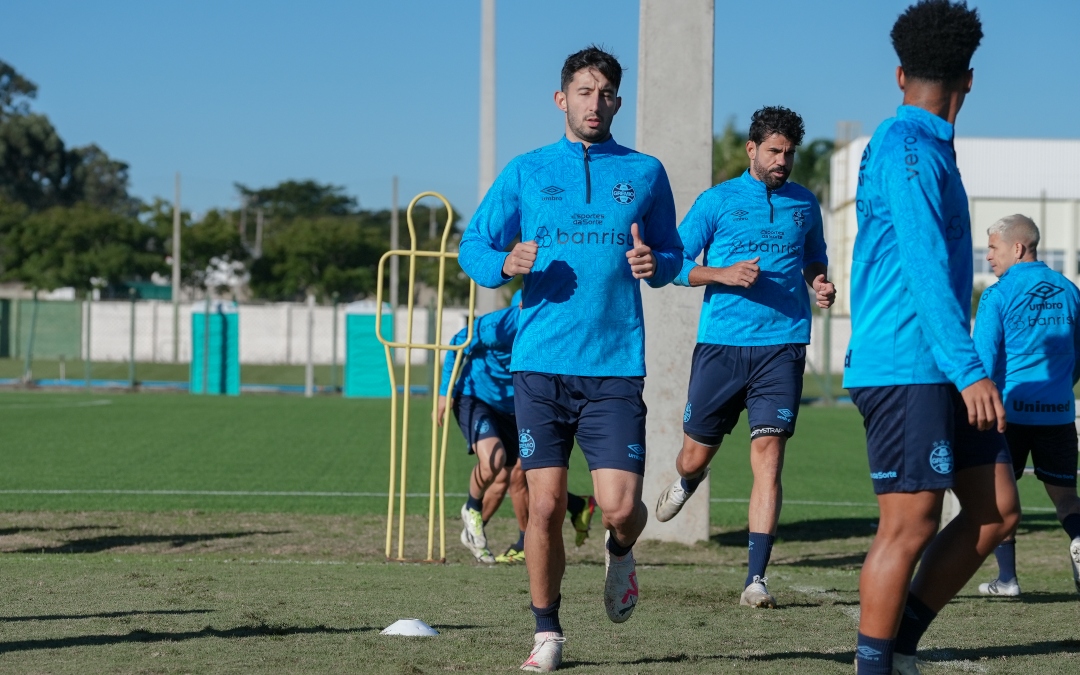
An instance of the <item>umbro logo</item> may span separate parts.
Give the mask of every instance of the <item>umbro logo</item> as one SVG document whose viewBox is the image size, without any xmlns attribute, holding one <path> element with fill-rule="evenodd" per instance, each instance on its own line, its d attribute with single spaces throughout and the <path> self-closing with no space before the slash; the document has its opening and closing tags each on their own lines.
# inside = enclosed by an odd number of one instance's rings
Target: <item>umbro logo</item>
<svg viewBox="0 0 1080 675">
<path fill-rule="evenodd" d="M 541 192 L 550 196 L 554 196 L 563 192 L 565 190 L 556 186 L 552 185 L 545 188 L 541 190 Z"/>
<path fill-rule="evenodd" d="M 746 216 L 749 215 L 747 211 L 740 209 L 733 212 L 732 215 L 735 220 L 747 220 Z"/>
<path fill-rule="evenodd" d="M 1065 289 L 1045 281 L 1042 281 L 1026 293 L 1045 301 L 1061 292 Z"/>
</svg>

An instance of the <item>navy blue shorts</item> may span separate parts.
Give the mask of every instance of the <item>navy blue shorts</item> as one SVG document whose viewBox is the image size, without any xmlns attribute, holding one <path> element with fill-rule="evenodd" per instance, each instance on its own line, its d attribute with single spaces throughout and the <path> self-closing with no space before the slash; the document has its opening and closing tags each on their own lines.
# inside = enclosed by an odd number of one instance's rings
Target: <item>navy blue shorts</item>
<svg viewBox="0 0 1080 675">
<path fill-rule="evenodd" d="M 1074 423 L 1055 425 L 1029 425 L 1009 423 L 1005 433 L 1006 439 L 1011 453 L 1015 476 L 1019 480 L 1023 474 L 1030 453 L 1036 477 L 1047 484 L 1062 487 L 1076 487 L 1078 459 L 1077 430 Z"/>
<path fill-rule="evenodd" d="M 475 442 L 495 436 L 501 440 L 507 455 L 507 466 L 511 466 L 516 462 L 518 454 L 518 445 L 517 424 L 514 414 L 500 412 L 482 400 L 473 396 L 463 395 L 453 400 L 452 410 L 464 437 L 467 441 L 469 454 L 473 454 Z"/>
<path fill-rule="evenodd" d="M 761 436 L 793 436 L 802 392 L 805 363 L 805 346 L 792 344 L 769 346 L 745 347 L 698 343 L 693 354 L 687 404 L 684 413 L 684 433 L 697 442 L 707 446 L 718 446 L 725 435 L 730 434 L 744 409 L 748 411 L 751 439 Z"/>
<path fill-rule="evenodd" d="M 586 458 L 590 471 L 603 468 L 618 469 L 643 475 L 645 463 L 645 423 L 647 410 L 642 397 L 644 377 L 586 377 L 527 372 L 514 372 L 515 407 L 519 434 L 518 440 L 522 470 L 552 467 L 568 467 L 570 454 L 576 438 Z"/>
<path fill-rule="evenodd" d="M 979 431 L 968 423 L 966 406 L 955 386 L 951 384 L 920 384 L 854 388 L 848 389 L 853 401 L 864 418 L 870 473 L 876 494 L 946 489 L 953 487 L 955 471 L 988 464 L 1012 462 L 1004 435 L 995 430 Z"/>
</svg>

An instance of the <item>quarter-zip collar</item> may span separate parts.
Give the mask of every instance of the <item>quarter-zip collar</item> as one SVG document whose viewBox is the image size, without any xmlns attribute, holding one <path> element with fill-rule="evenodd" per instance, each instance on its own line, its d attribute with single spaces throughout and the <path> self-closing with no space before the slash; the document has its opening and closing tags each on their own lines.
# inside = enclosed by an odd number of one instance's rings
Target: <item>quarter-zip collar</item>
<svg viewBox="0 0 1080 675">
<path fill-rule="evenodd" d="M 585 186 L 585 204 L 591 203 L 591 175 L 590 162 L 605 155 L 613 154 L 618 147 L 614 140 L 611 136 L 602 143 L 595 143 L 587 147 L 582 143 L 570 142 L 564 134 L 561 140 L 562 149 L 581 161 Z"/>
<path fill-rule="evenodd" d="M 775 209 L 772 201 L 772 197 L 777 194 L 782 194 L 788 187 L 790 180 L 786 181 L 779 188 L 773 189 L 768 188 L 764 182 L 755 178 L 751 173 L 749 169 L 745 170 L 740 178 L 743 182 L 744 186 L 758 194 L 763 193 L 769 206 L 770 223 L 774 223 Z"/>
</svg>

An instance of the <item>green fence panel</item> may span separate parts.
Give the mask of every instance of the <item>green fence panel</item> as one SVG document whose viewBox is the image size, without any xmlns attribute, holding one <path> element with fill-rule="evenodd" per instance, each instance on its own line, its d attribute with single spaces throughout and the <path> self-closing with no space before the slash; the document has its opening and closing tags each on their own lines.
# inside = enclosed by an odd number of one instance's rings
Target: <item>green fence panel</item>
<svg viewBox="0 0 1080 675">
<path fill-rule="evenodd" d="M 376 332 L 376 306 L 373 301 L 350 303 L 346 309 L 346 351 L 345 378 L 343 392 L 344 397 L 376 397 L 389 398 L 391 393 L 391 384 L 386 362 L 384 346 L 379 342 Z M 393 340 L 393 315 L 388 304 L 384 303 L 382 322 L 382 336 L 388 340 Z"/>
<path fill-rule="evenodd" d="M 239 318 L 237 306 L 232 302 L 212 301 L 209 306 L 210 314 L 207 318 L 205 302 L 194 303 L 192 314 L 192 354 L 189 391 L 193 394 L 222 395 L 240 395 L 239 332 Z"/>
</svg>

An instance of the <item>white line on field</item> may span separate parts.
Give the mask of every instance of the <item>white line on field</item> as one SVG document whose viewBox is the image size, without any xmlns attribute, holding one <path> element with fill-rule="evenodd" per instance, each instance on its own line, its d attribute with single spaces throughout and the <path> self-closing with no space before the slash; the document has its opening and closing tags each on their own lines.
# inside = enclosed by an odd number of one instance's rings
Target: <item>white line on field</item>
<svg viewBox="0 0 1080 675">
<path fill-rule="evenodd" d="M 0 489 L 0 495 L 116 495 L 139 496 L 183 496 L 238 497 L 362 498 L 377 498 L 386 499 L 389 494 L 378 492 L 291 491 L 159 490 L 113 489 Z M 877 503 L 866 502 L 798 500 L 785 500 L 785 504 L 815 506 L 877 508 Z M 726 503 L 747 504 L 750 500 L 743 498 L 711 498 L 710 503 Z M 1054 512 L 1054 508 L 1040 507 L 1023 507 L 1026 512 Z M 406 493 L 406 498 L 429 498 L 429 493 Z M 460 498 L 467 497 L 467 493 L 455 493 L 446 493 L 446 497 Z"/>
</svg>

